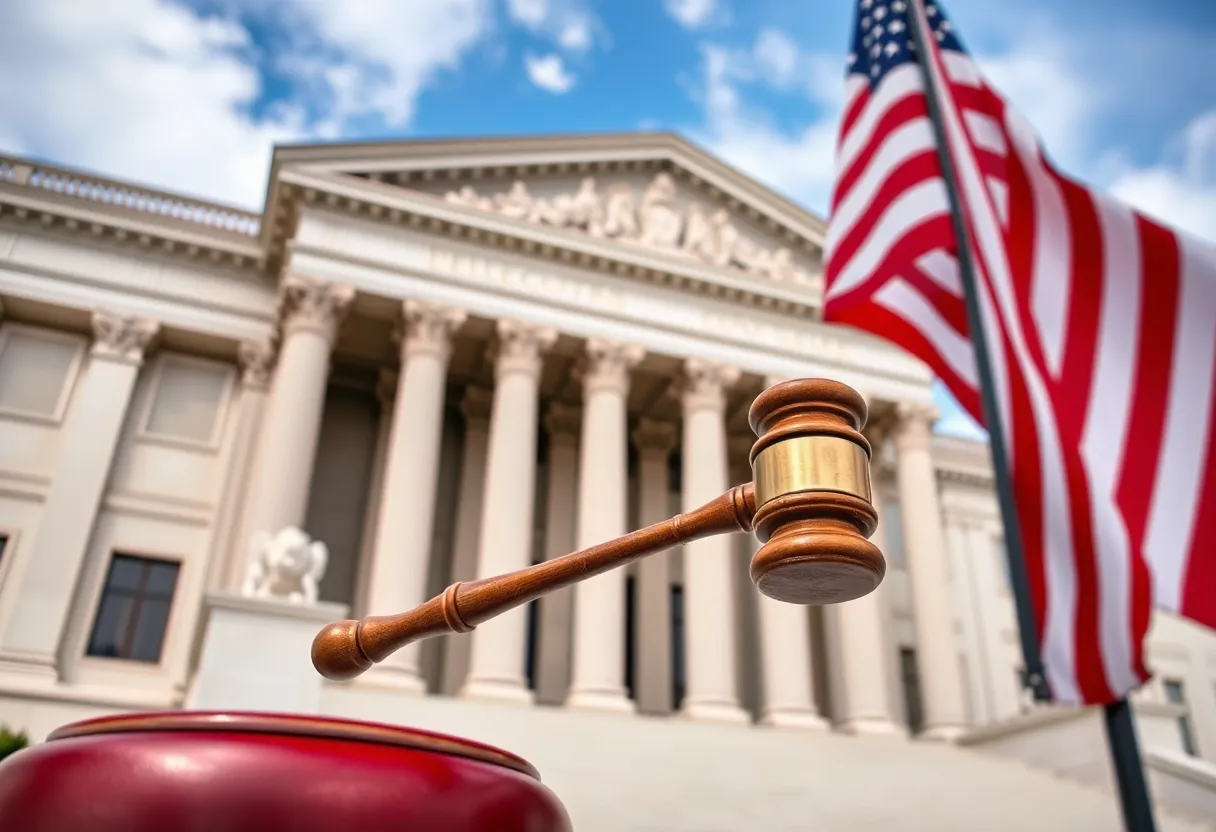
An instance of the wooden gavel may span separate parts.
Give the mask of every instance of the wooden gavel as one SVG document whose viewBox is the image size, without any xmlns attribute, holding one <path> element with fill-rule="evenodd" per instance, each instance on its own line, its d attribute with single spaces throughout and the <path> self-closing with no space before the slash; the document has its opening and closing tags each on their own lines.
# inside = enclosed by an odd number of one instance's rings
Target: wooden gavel
<svg viewBox="0 0 1216 832">
<path fill-rule="evenodd" d="M 877 526 L 877 515 L 871 501 L 870 445 L 861 432 L 867 417 L 866 403 L 856 391 L 840 383 L 823 379 L 803 379 L 776 384 L 757 396 L 749 411 L 749 424 L 758 437 L 749 454 L 755 481 L 737 487 L 699 508 L 595 546 L 503 575 L 453 584 L 442 593 L 407 613 L 328 624 L 313 640 L 312 661 L 319 674 L 333 680 L 350 680 L 412 641 L 452 632 L 464 633 L 506 611 L 551 592 L 691 540 L 722 533 L 754 531 L 763 545 L 751 560 L 750 577 L 763 594 L 779 601 L 809 606 L 848 602 L 875 590 L 885 574 L 885 557 L 868 539 Z"/>
</svg>

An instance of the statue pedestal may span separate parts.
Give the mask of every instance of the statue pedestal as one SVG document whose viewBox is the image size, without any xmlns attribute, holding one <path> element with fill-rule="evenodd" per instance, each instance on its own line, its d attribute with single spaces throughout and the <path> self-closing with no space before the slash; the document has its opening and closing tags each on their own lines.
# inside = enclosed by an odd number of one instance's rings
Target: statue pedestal
<svg viewBox="0 0 1216 832">
<path fill-rule="evenodd" d="M 246 597 L 227 592 L 208 592 L 204 600 L 204 626 L 198 668 L 185 701 L 185 708 L 208 710 L 236 710 L 318 714 L 323 679 L 312 666 L 310 655 L 312 640 L 324 624 L 346 618 L 348 606 L 334 603 L 296 604 L 274 599 Z"/>
</svg>

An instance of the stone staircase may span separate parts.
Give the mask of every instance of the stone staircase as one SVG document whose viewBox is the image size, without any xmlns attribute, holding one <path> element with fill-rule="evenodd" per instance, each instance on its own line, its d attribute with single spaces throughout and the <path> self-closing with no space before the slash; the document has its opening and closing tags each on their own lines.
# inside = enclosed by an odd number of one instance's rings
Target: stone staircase
<svg viewBox="0 0 1216 832">
<path fill-rule="evenodd" d="M 334 685 L 322 692 L 323 714 L 403 724 L 479 739 L 523 755 L 540 769 L 544 781 L 568 807 L 576 832 L 847 832 L 854 830 L 949 832 L 1109 832 L 1122 828 L 1117 805 L 1110 793 L 986 751 L 882 737 L 853 737 L 824 732 L 797 732 L 592 713 L 467 702 L 440 697 L 414 698 L 354 685 Z M 1212 832 L 1216 825 L 1158 807 L 1160 832 Z"/>
</svg>

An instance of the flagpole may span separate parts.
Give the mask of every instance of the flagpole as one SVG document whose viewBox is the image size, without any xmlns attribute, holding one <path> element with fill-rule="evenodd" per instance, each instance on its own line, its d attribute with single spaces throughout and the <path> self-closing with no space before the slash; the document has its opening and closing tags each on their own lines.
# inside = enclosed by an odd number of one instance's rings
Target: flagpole
<svg viewBox="0 0 1216 832">
<path fill-rule="evenodd" d="M 1014 598 L 1025 668 L 1023 684 L 1032 691 L 1036 701 L 1051 701 L 1051 694 L 1045 675 L 1026 567 L 1023 542 L 1012 486 L 1012 478 L 1004 428 L 996 399 L 996 390 L 980 306 L 970 237 L 960 202 L 955 169 L 941 117 L 941 109 L 928 61 L 931 53 L 921 24 L 922 0 L 907 0 L 906 17 L 924 82 L 926 98 L 950 205 L 966 312 L 979 380 L 981 404 L 990 442 L 996 489 L 1004 530 L 1011 589 Z M 1126 832 L 1155 832 L 1156 827 L 1129 702 L 1124 698 L 1103 707 L 1107 740 L 1113 765 Z"/>
</svg>

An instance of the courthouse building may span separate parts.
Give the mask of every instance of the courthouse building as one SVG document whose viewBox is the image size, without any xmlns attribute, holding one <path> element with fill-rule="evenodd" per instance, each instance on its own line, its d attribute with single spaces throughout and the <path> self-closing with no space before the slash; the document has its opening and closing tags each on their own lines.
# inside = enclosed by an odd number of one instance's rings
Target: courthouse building
<svg viewBox="0 0 1216 832">
<path fill-rule="evenodd" d="M 1118 820 L 1094 713 L 1031 706 L 1020 691 L 1020 652 L 986 445 L 935 433 L 929 370 L 886 341 L 820 321 L 824 221 L 672 134 L 292 146 L 275 150 L 263 212 L 254 214 L 15 157 L 0 160 L 0 722 L 40 739 L 60 723 L 108 712 L 201 706 L 213 624 L 223 615 L 232 662 L 276 627 L 269 619 L 233 640 L 233 620 L 267 614 L 250 575 L 263 547 L 299 528 L 329 554 L 316 561 L 319 597 L 278 602 L 315 632 L 329 612 L 353 617 L 406 611 L 458 581 L 519 569 L 669 517 L 749 480 L 747 406 L 769 384 L 819 375 L 848 383 L 869 401 L 874 489 L 888 574 L 878 591 L 846 605 L 808 609 L 762 598 L 746 576 L 754 539 L 741 534 L 701 540 L 562 591 L 475 629 L 405 649 L 354 682 L 317 684 L 316 712 L 431 727 L 503 745 L 532 759 L 583 829 L 1108 829 Z M 1166 829 L 1199 829 L 1216 795 L 1216 638 L 1170 616 L 1157 616 L 1148 655 L 1157 677 L 1136 696 L 1141 740 Z M 286 673 L 314 676 L 306 651 L 280 657 Z"/>
</svg>

